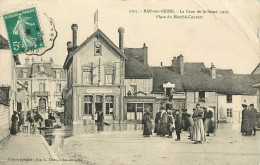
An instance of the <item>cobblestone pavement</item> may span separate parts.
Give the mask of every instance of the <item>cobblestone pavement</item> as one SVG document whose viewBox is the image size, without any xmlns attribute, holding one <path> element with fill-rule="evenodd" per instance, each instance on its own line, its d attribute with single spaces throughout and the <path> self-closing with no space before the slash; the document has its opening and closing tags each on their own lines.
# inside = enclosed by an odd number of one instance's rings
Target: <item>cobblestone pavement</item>
<svg viewBox="0 0 260 165">
<path fill-rule="evenodd" d="M 90 164 L 105 165 L 109 164 L 113 165 L 136 164 L 176 164 L 180 165 L 184 164 L 201 165 L 207 164 L 214 165 L 238 165 L 258 165 L 260 162 L 260 136 L 241 136 L 239 130 L 233 129 L 225 129 L 216 131 L 215 136 L 212 133 L 210 137 L 207 137 L 207 141 L 202 144 L 194 144 L 187 138 L 188 134 L 186 131 L 181 134 L 181 141 L 179 142 L 174 141 L 176 135 L 172 138 L 166 138 L 153 135 L 149 138 L 143 138 L 141 130 L 136 130 L 108 131 L 96 133 L 82 134 L 69 137 L 62 140 L 62 145 L 53 148 L 58 157 L 61 158 L 73 160 L 79 160 L 81 161 L 64 162 L 62 163 L 77 164 Z"/>
<path fill-rule="evenodd" d="M 57 158 L 42 136 L 43 135 L 37 134 L 31 134 L 19 133 L 19 134 L 12 136 L 0 145 L 0 164 L 3 165 L 23 165 L 48 164 L 59 164 L 56 160 Z"/>
</svg>

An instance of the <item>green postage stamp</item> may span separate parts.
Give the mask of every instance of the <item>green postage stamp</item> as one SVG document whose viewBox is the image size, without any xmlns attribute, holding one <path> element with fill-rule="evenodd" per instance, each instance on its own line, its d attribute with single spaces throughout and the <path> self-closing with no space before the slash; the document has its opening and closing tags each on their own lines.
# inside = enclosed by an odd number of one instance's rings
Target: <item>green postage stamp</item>
<svg viewBox="0 0 260 165">
<path fill-rule="evenodd" d="M 13 55 L 18 55 L 16 54 L 24 53 L 45 47 L 45 46 L 39 20 L 38 17 L 37 12 L 35 7 L 31 7 L 33 8 L 30 8 L 11 13 L 4 15 L 4 19 L 7 30 L 9 41 Z"/>
</svg>

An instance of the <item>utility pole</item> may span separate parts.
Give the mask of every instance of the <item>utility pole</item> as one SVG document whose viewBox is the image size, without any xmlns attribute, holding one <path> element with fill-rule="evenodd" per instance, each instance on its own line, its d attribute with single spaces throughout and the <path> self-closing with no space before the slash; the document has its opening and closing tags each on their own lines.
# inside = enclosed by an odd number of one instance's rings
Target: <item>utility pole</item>
<svg viewBox="0 0 260 165">
<path fill-rule="evenodd" d="M 98 88 L 100 86 L 101 76 L 101 59 L 99 57 L 98 70 Z"/>
</svg>

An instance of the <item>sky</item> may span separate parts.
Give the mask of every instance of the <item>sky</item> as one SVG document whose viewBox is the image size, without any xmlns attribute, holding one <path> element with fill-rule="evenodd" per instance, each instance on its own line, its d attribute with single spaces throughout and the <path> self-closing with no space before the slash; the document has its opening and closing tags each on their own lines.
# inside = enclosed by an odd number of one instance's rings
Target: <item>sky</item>
<svg viewBox="0 0 260 165">
<path fill-rule="evenodd" d="M 41 21 L 42 13 L 45 13 L 54 20 L 55 25 L 58 32 L 58 36 L 55 42 L 54 48 L 49 51 L 42 56 L 43 60 L 48 60 L 51 56 L 56 64 L 63 65 L 67 55 L 66 45 L 67 41 L 72 41 L 72 36 L 71 25 L 75 23 L 78 24 L 78 37 L 77 41 L 78 46 L 94 32 L 94 13 L 98 9 L 99 14 L 98 27 L 118 46 L 118 28 L 123 26 L 125 30 L 124 37 L 124 46 L 129 48 L 134 47 L 141 48 L 145 42 L 148 49 L 148 64 L 154 66 L 159 66 L 161 61 L 165 66 L 170 65 L 173 57 L 182 54 L 185 62 L 204 62 L 207 68 L 213 63 L 217 68 L 230 69 L 239 74 L 250 74 L 260 61 L 259 33 L 260 19 L 259 1 L 255 0 L 238 0 L 234 1 L 218 0 L 194 0 L 186 2 L 179 0 L 175 0 L 169 1 L 165 0 L 161 1 L 137 1 L 131 0 L 127 1 L 92 1 L 76 0 L 72 2 L 67 0 L 37 1 L 26 1 L 20 0 L 15 2 L 11 1 L 1 0 L 0 5 L 5 7 L 0 14 L 0 34 L 8 38 L 2 14 L 7 13 L 32 6 L 36 6 L 39 13 L 39 18 Z M 204 19 L 170 19 L 156 18 L 157 13 L 143 13 L 144 9 L 160 10 L 163 9 L 172 9 L 176 11 L 195 11 L 200 10 L 229 11 L 225 14 L 213 14 L 209 13 L 203 14 L 196 13 L 190 15 L 202 15 Z M 23 64 L 26 55 L 20 54 L 20 59 Z M 130 13 L 129 10 L 138 10 L 140 13 Z M 159 14 L 162 16 L 172 15 L 174 14 Z M 33 58 L 40 60 L 40 57 Z M 178 16 L 183 14 L 177 13 Z M 44 27 L 46 25 L 40 24 Z M 186 15 L 190 14 L 184 13 Z"/>
</svg>

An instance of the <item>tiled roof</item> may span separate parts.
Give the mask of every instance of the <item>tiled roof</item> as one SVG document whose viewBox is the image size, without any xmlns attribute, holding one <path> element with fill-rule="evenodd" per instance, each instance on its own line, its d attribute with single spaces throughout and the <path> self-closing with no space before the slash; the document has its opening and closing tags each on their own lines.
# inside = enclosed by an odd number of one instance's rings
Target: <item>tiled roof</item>
<svg viewBox="0 0 260 165">
<path fill-rule="evenodd" d="M 144 54 L 144 49 L 142 48 L 124 48 L 124 53 L 131 57 L 133 57 L 142 63 L 144 63 L 144 56 L 143 58 Z"/>
<path fill-rule="evenodd" d="M 152 78 L 153 76 L 149 67 L 149 66 L 142 63 L 133 57 L 128 55 L 126 55 L 128 58 L 125 63 L 125 78 L 128 79 L 143 79 Z"/>
<path fill-rule="evenodd" d="M 154 92 L 164 92 L 162 85 L 163 83 L 170 82 L 175 84 L 176 91 L 214 91 L 218 93 L 229 94 L 256 94 L 256 89 L 252 86 L 260 82 L 260 77 L 256 75 L 252 75 L 248 74 L 247 75 L 233 74 L 233 71 L 229 69 L 225 70 L 221 69 L 216 69 L 217 77 L 213 80 L 210 73 L 210 69 L 206 68 L 203 63 L 184 63 L 184 75 L 180 75 L 173 71 L 172 67 L 152 67 L 151 69 L 154 76 L 153 89 Z"/>
<path fill-rule="evenodd" d="M 150 67 L 151 70 L 153 75 L 153 92 L 164 92 L 163 84 L 169 82 L 175 84 L 175 89 L 177 92 L 184 91 L 183 85 L 181 80 L 181 76 L 175 72 L 173 71 L 171 67 Z"/>
<path fill-rule="evenodd" d="M 1 34 L 0 37 L 0 49 L 9 49 L 9 45 L 8 40 L 6 40 Z"/>
<path fill-rule="evenodd" d="M 0 104 L 2 104 L 8 106 L 9 106 L 9 91 L 10 87 L 0 87 Z"/>
<path fill-rule="evenodd" d="M 260 74 L 260 62 L 252 72 L 251 74 Z"/>
</svg>

